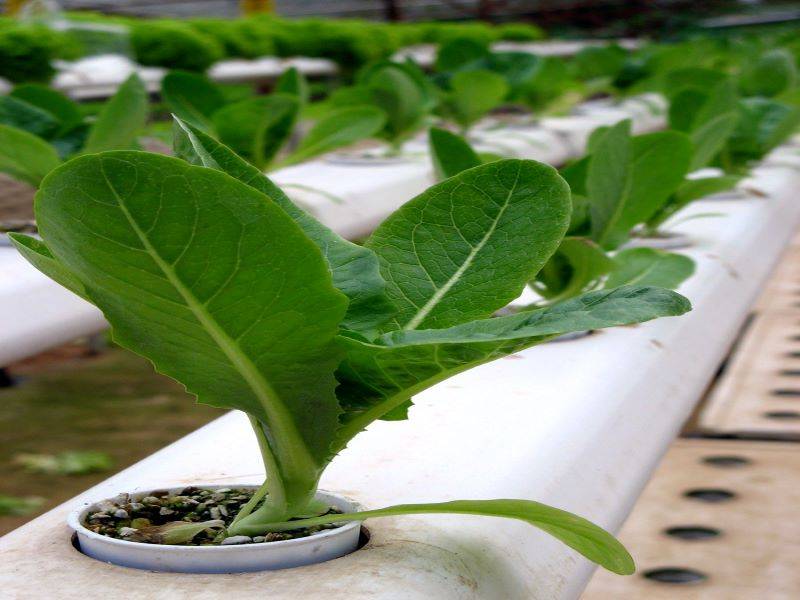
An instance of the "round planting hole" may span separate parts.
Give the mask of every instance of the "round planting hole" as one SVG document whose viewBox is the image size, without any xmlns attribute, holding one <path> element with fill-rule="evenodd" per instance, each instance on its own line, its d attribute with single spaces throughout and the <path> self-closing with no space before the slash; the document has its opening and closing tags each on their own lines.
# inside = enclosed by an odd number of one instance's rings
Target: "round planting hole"
<svg viewBox="0 0 800 600">
<path fill-rule="evenodd" d="M 800 412 L 794 411 L 772 411 L 764 413 L 764 416 L 771 419 L 782 420 L 793 420 L 800 419 Z"/>
<path fill-rule="evenodd" d="M 704 463 L 717 467 L 727 468 L 744 466 L 752 462 L 747 458 L 735 455 L 715 455 L 713 456 L 709 456 L 702 459 Z"/>
<path fill-rule="evenodd" d="M 800 376 L 800 369 L 784 369 L 779 372 L 780 375 L 783 376 L 797 377 Z"/>
<path fill-rule="evenodd" d="M 800 397 L 800 389 L 778 388 L 780 389 L 775 389 L 771 390 L 770 394 L 774 396 L 787 397 Z"/>
<path fill-rule="evenodd" d="M 791 351 L 786 354 L 787 357 L 792 358 L 800 358 L 800 351 Z"/>
<path fill-rule="evenodd" d="M 708 578 L 704 573 L 689 568 L 673 567 L 665 567 L 661 568 L 651 569 L 644 572 L 643 576 L 648 579 L 662 583 L 671 584 L 693 584 L 702 582 Z"/>
<path fill-rule="evenodd" d="M 710 488 L 697 488 L 689 490 L 684 493 L 684 496 L 691 499 L 708 503 L 717 503 L 732 500 L 736 495 L 732 492 L 724 489 Z"/>
<path fill-rule="evenodd" d="M 721 534 L 720 530 L 713 528 L 702 526 L 676 526 L 665 529 L 664 532 L 667 535 L 688 541 L 703 540 L 709 539 L 717 537 Z"/>
</svg>

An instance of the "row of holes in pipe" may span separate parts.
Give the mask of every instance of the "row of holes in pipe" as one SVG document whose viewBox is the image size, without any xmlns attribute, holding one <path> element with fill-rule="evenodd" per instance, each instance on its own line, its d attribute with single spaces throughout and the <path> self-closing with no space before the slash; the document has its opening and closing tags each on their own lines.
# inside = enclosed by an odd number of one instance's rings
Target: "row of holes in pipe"
<svg viewBox="0 0 800 600">
<path fill-rule="evenodd" d="M 792 410 L 778 410 L 764 412 L 763 417 L 776 420 L 800 420 L 800 411 Z M 770 391 L 770 395 L 777 397 L 790 398 L 800 398 L 800 389 L 794 388 L 777 388 Z M 779 375 L 786 377 L 800 377 L 800 369 L 792 368 L 779 370 Z M 791 351 L 785 354 L 786 358 L 795 359 L 800 358 L 800 351 Z M 789 341 L 800 341 L 800 335 L 789 336 Z"/>
<path fill-rule="evenodd" d="M 686 567 L 667 566 L 645 570 L 642 575 L 650 580 L 666 584 L 690 584 L 703 582 L 708 579 L 708 575 L 698 570 Z M 696 541 L 712 539 L 721 535 L 721 530 L 712 527 L 697 525 L 672 526 L 664 530 L 665 535 L 688 541 Z M 737 495 L 729 490 L 721 488 L 693 488 L 683 493 L 685 498 L 712 504 L 726 502 L 734 499 Z M 713 455 L 702 459 L 703 463 L 713 467 L 722 468 L 735 468 L 747 465 L 751 462 L 748 458 L 736 455 Z"/>
</svg>

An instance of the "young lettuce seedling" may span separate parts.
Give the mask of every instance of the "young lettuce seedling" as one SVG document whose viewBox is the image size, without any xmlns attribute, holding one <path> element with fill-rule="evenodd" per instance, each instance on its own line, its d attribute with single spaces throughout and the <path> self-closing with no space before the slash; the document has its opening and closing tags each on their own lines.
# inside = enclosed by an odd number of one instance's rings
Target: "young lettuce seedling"
<svg viewBox="0 0 800 600">
<path fill-rule="evenodd" d="M 293 68 L 285 72 L 278 81 L 272 94 L 227 103 L 219 87 L 202 75 L 183 72 L 170 72 L 162 83 L 162 96 L 173 114 L 193 126 L 213 135 L 260 169 L 273 169 L 298 163 L 373 136 L 385 125 L 386 117 L 382 111 L 370 106 L 351 106 L 332 111 L 319 120 L 292 151 L 282 158 L 277 157 L 286 147 L 295 130 L 300 113 L 308 97 L 308 85 L 303 76 Z"/>
<path fill-rule="evenodd" d="M 7 96 L 0 96 L 0 171 L 36 187 L 46 175 L 65 159 L 83 153 L 92 153 L 115 149 L 128 149 L 136 147 L 137 135 L 146 123 L 148 111 L 147 93 L 141 80 L 134 74 L 129 77 L 103 107 L 93 122 L 86 121 L 79 105 L 60 93 L 45 86 L 30 84 L 18 86 Z"/>
<path fill-rule="evenodd" d="M 668 131 L 631 136 L 629 119 L 596 132 L 590 137 L 588 155 L 565 168 L 562 173 L 571 187 L 573 199 L 573 214 L 569 233 L 587 237 L 606 250 L 614 250 L 626 242 L 637 227 L 648 221 L 680 186 L 688 172 L 692 154 L 692 143 L 688 136 L 680 132 Z"/>
<path fill-rule="evenodd" d="M 545 300 L 537 305 L 552 305 L 596 289 L 611 289 L 631 284 L 656 286 L 671 289 L 676 288 L 694 272 L 694 261 L 685 256 L 647 248 L 627 249 L 616 253 L 613 257 L 593 241 L 582 237 L 568 236 L 561 241 L 558 249 L 530 282 L 530 286 Z M 431 128 L 429 135 L 430 150 L 437 178 L 451 177 L 485 162 L 462 137 L 442 129 Z"/>
<path fill-rule="evenodd" d="M 559 246 L 570 220 L 570 199 L 567 185 L 553 168 L 533 161 L 506 160 L 475 167 L 430 188 L 391 215 L 360 248 L 342 239 L 299 209 L 256 169 L 198 129 L 178 121 L 176 149 L 186 160 L 139 152 L 109 152 L 77 158 L 47 176 L 38 194 L 35 208 L 44 242 L 16 235 L 13 242 L 36 267 L 101 307 L 118 343 L 150 359 L 158 371 L 180 381 L 200 402 L 247 412 L 257 436 L 268 477 L 253 501 L 245 506 L 229 528 L 229 534 L 255 535 L 318 524 L 415 513 L 463 513 L 520 519 L 544 530 L 613 572 L 631 573 L 635 566 L 625 549 L 608 533 L 578 516 L 528 500 L 471 500 L 395 506 L 353 514 L 331 515 L 314 499 L 320 475 L 338 452 L 375 419 L 402 418 L 414 395 L 462 371 L 572 331 L 635 323 L 686 312 L 691 307 L 683 296 L 660 288 L 633 286 L 590 293 L 557 306 L 496 318 L 491 316 L 517 296 Z"/>
</svg>

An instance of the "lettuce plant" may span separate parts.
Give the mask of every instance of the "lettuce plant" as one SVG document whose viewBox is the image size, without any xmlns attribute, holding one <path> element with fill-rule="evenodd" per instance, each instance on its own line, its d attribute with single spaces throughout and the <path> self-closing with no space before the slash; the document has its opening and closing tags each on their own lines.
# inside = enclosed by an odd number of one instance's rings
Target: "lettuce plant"
<svg viewBox="0 0 800 600">
<path fill-rule="evenodd" d="M 728 172 L 739 173 L 744 172 L 749 164 L 762 158 L 788 138 L 800 124 L 800 108 L 771 98 L 753 97 L 740 100 L 738 108 L 740 116 L 737 126 L 720 154 L 720 165 Z"/>
<path fill-rule="evenodd" d="M 562 170 L 562 174 L 570 185 L 573 197 L 573 215 L 569 230 L 571 234 L 587 237 L 606 250 L 614 250 L 626 242 L 638 227 L 647 222 L 663 206 L 682 183 L 689 169 L 692 153 L 692 143 L 688 136 L 680 132 L 668 131 L 632 136 L 630 132 L 630 120 L 625 120 L 611 127 L 601 128 L 592 135 L 589 142 L 589 154 Z"/>
<path fill-rule="evenodd" d="M 594 290 L 610 290 L 624 286 L 635 285 L 653 286 L 674 290 L 694 273 L 695 262 L 685 255 L 649 248 L 632 248 L 621 250 L 611 255 L 589 239 L 569 236 L 564 238 L 557 251 L 530 283 L 530 287 L 544 299 L 535 305 L 553 305 Z"/>
<path fill-rule="evenodd" d="M 373 106 L 384 112 L 387 120 L 377 135 L 389 144 L 392 153 L 400 152 L 401 145 L 423 127 L 438 102 L 434 88 L 420 68 L 412 62 L 396 63 L 389 61 L 382 61 L 364 68 L 359 74 L 355 86 L 337 95 L 336 101 Z"/>
<path fill-rule="evenodd" d="M 787 49 L 777 48 L 763 53 L 749 64 L 745 65 L 739 79 L 739 86 L 743 96 L 775 97 L 793 88 L 797 82 L 797 65 L 794 57 Z"/>
<path fill-rule="evenodd" d="M 559 305 L 497 318 L 491 316 L 518 295 L 559 246 L 570 221 L 570 199 L 567 185 L 553 168 L 533 161 L 505 160 L 469 169 L 430 188 L 392 214 L 361 247 L 343 240 L 301 210 L 255 168 L 193 125 L 177 122 L 176 158 L 131 151 L 106 152 L 74 159 L 48 175 L 37 194 L 36 212 L 43 241 L 14 234 L 16 247 L 34 266 L 102 309 L 118 343 L 150 359 L 158 371 L 181 382 L 201 402 L 244 411 L 249 417 L 269 476 L 229 528 L 229 534 L 252 535 L 321 523 L 415 513 L 464 513 L 521 519 L 550 533 L 590 559 L 617 573 L 633 572 L 631 557 L 612 536 L 580 517 L 528 500 L 470 500 L 396 506 L 354 514 L 328 515 L 314 498 L 320 476 L 335 455 L 375 419 L 403 419 L 414 395 L 458 373 L 571 331 L 635 323 L 690 310 L 686 298 L 661 288 L 635 286 L 592 292 Z"/>
<path fill-rule="evenodd" d="M 295 132 L 300 113 L 308 98 L 308 85 L 304 77 L 294 67 L 285 72 L 278 81 L 274 92 L 268 95 L 250 98 L 228 103 L 220 88 L 204 76 L 186 72 L 171 72 L 162 81 L 162 95 L 169 109 L 182 120 L 213 135 L 260 169 L 273 169 L 298 163 L 375 135 L 384 127 L 387 120 L 383 111 L 371 106 L 361 105 L 344 107 L 330 112 L 318 121 L 291 152 L 279 159 L 279 154 L 286 148 Z"/>
<path fill-rule="evenodd" d="M 113 97 L 106 102 L 95 120 L 90 122 L 85 119 L 80 106 L 65 96 L 47 87 L 33 84 L 18 86 L 7 96 L 0 96 L 0 171 L 36 187 L 46 174 L 59 165 L 65 159 L 78 154 L 136 147 L 137 136 L 146 123 L 148 111 L 147 93 L 141 80 L 135 74 L 126 80 Z"/>
</svg>

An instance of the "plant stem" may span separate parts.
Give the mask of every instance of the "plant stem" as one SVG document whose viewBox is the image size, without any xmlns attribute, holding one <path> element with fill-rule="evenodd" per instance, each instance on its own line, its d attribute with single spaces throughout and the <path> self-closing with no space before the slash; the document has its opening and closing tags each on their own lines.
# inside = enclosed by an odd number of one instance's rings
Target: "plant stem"
<svg viewBox="0 0 800 600">
<path fill-rule="evenodd" d="M 269 496 L 265 502 L 268 502 L 277 509 L 281 509 L 285 511 L 287 506 L 286 491 L 284 483 L 281 478 L 277 463 L 270 447 L 261 423 L 256 418 L 249 416 L 250 423 L 254 430 L 258 442 L 265 468 L 266 474 L 266 480 L 264 484 L 265 490 Z"/>
<path fill-rule="evenodd" d="M 267 495 L 269 487 L 269 477 L 267 477 L 262 485 L 258 489 L 251 498 L 239 511 L 236 515 L 231 524 L 232 525 L 236 524 L 241 519 L 249 515 L 256 507 L 263 498 Z"/>
</svg>

